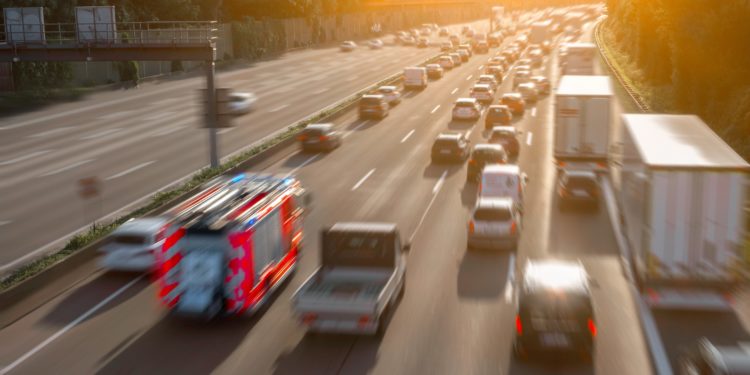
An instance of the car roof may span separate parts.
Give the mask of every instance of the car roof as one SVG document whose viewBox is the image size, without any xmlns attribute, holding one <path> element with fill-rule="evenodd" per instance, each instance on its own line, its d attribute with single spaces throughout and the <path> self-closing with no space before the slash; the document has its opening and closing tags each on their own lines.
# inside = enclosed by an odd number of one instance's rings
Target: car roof
<svg viewBox="0 0 750 375">
<path fill-rule="evenodd" d="M 530 79 L 533 80 L 548 81 L 548 78 L 544 76 L 536 75 L 538 76 L 531 76 Z"/>
<path fill-rule="evenodd" d="M 384 99 L 384 97 L 383 95 L 369 94 L 368 95 L 364 95 L 363 94 L 362 99 Z"/>
<path fill-rule="evenodd" d="M 490 105 L 488 108 L 488 110 L 499 109 L 505 110 L 509 110 L 509 108 L 507 105 L 493 104 L 495 105 Z"/>
<path fill-rule="evenodd" d="M 478 79 L 488 79 L 495 80 L 495 76 L 487 74 L 481 74 Z"/>
<path fill-rule="evenodd" d="M 131 234 L 151 234 L 160 230 L 168 221 L 168 219 L 164 217 L 143 217 L 145 218 L 132 219 L 124 223 L 113 231 L 112 235 Z"/>
<path fill-rule="evenodd" d="M 510 132 L 515 133 L 516 131 L 515 127 L 511 126 L 494 126 L 491 130 L 492 133 L 497 132 Z"/>
<path fill-rule="evenodd" d="M 515 93 L 516 92 L 512 93 L 506 93 L 502 95 L 502 98 L 510 98 L 519 99 L 521 98 L 521 94 L 519 93 Z"/>
<path fill-rule="evenodd" d="M 513 198 L 509 197 L 480 197 L 475 205 L 475 209 L 482 208 L 506 208 L 510 209 L 514 204 Z"/>
<path fill-rule="evenodd" d="M 480 144 L 476 144 L 474 147 L 474 151 L 481 150 L 495 150 L 500 151 L 504 150 L 502 146 L 497 144 L 486 143 L 482 143 Z"/>
<path fill-rule="evenodd" d="M 457 140 L 461 138 L 462 134 L 457 132 L 441 132 L 443 133 L 439 133 L 436 139 L 453 140 Z"/>
<path fill-rule="evenodd" d="M 522 83 L 518 85 L 517 88 L 525 88 L 534 89 L 536 86 L 532 83 Z"/>
<path fill-rule="evenodd" d="M 485 84 L 477 83 L 478 84 L 474 84 L 473 88 L 481 88 L 489 90 L 491 88 L 489 84 Z"/>
<path fill-rule="evenodd" d="M 427 64 L 426 67 L 429 68 L 441 68 L 439 64 Z"/>
<path fill-rule="evenodd" d="M 575 178 L 585 178 L 597 180 L 595 179 L 597 178 L 595 173 L 591 171 L 571 170 L 565 170 L 564 173 L 568 178 L 574 177 Z"/>
<path fill-rule="evenodd" d="M 524 286 L 526 289 L 537 290 L 553 290 L 569 292 L 588 293 L 588 275 L 584 267 L 579 261 L 575 261 L 551 259 L 544 259 L 534 260 L 528 259 L 525 265 L 523 274 Z"/>
<path fill-rule="evenodd" d="M 391 233 L 397 231 L 397 226 L 393 223 L 371 222 L 341 222 L 335 224 L 329 228 L 328 232 L 354 232 L 385 233 Z"/>
<path fill-rule="evenodd" d="M 458 98 L 455 103 L 477 103 L 477 99 L 473 98 Z"/>
<path fill-rule="evenodd" d="M 334 127 L 332 123 L 317 123 L 315 124 L 310 124 L 305 127 L 305 130 L 328 130 Z"/>
<path fill-rule="evenodd" d="M 490 164 L 485 166 L 483 170 L 483 174 L 520 174 L 520 167 L 515 164 Z"/>
<path fill-rule="evenodd" d="M 397 90 L 397 87 L 395 86 L 381 86 L 377 89 L 382 90 Z"/>
</svg>

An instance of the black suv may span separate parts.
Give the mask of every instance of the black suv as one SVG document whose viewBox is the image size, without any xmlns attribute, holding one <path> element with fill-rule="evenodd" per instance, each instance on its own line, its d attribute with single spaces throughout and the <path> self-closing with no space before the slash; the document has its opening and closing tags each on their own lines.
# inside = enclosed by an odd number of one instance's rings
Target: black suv
<svg viewBox="0 0 750 375">
<path fill-rule="evenodd" d="M 581 263 L 577 261 L 547 260 L 527 260 L 517 286 L 515 326 L 514 353 L 519 359 L 527 359 L 534 355 L 543 354 L 552 354 L 573 355 L 588 361 L 592 359 L 597 329 L 592 302 L 589 277 Z"/>
<path fill-rule="evenodd" d="M 470 141 L 461 133 L 440 133 L 433 144 L 431 152 L 431 158 L 433 163 L 448 162 L 463 162 L 468 157 Z"/>
<path fill-rule="evenodd" d="M 467 170 L 467 182 L 474 182 L 478 181 L 485 165 L 490 164 L 506 164 L 508 159 L 505 151 L 501 145 L 495 144 L 477 144 L 472 151 Z"/>
</svg>

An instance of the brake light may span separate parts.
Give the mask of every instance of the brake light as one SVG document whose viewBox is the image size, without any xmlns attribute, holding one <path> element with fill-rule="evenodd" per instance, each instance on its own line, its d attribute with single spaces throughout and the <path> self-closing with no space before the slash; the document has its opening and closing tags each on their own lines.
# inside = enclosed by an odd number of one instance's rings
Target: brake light
<svg viewBox="0 0 750 375">
<path fill-rule="evenodd" d="M 655 304 L 659 302 L 660 298 L 658 292 L 657 292 L 654 290 L 649 288 L 645 291 L 648 296 L 652 304 Z"/>
<path fill-rule="evenodd" d="M 312 313 L 308 313 L 304 315 L 302 319 L 303 324 L 310 325 L 317 319 L 317 314 Z"/>
<path fill-rule="evenodd" d="M 330 138 L 328 136 L 322 135 L 319 138 L 320 141 L 326 141 Z"/>
<path fill-rule="evenodd" d="M 510 234 L 512 235 L 516 234 L 517 230 L 517 225 L 515 221 L 513 222 L 512 223 L 510 229 Z"/>
<path fill-rule="evenodd" d="M 730 293 L 725 293 L 723 296 L 727 303 L 733 306 L 735 305 L 735 301 L 734 296 Z"/>
<path fill-rule="evenodd" d="M 360 317 L 358 323 L 359 326 L 363 326 L 368 324 L 370 320 L 370 316 L 366 315 L 364 315 Z"/>
<path fill-rule="evenodd" d="M 516 331 L 518 336 L 522 336 L 523 332 L 523 327 L 521 319 L 519 315 L 516 315 L 515 325 L 516 327 Z"/>
<path fill-rule="evenodd" d="M 473 234 L 475 230 L 475 224 L 473 220 L 468 221 L 469 233 L 471 233 Z"/>
<path fill-rule="evenodd" d="M 592 337 L 596 337 L 597 335 L 597 328 L 593 320 L 594 319 L 589 318 L 587 324 Z"/>
<path fill-rule="evenodd" d="M 470 164 L 476 164 L 476 161 L 473 159 L 471 159 L 467 162 Z"/>
</svg>

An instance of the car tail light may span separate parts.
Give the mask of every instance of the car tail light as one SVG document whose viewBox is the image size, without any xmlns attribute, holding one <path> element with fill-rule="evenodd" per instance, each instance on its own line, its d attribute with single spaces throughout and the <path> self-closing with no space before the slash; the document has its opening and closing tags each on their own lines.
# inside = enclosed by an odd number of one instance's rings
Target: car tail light
<svg viewBox="0 0 750 375">
<path fill-rule="evenodd" d="M 592 337 L 593 338 L 597 336 L 597 328 L 595 322 L 594 323 L 593 319 L 589 318 L 587 322 L 587 325 Z"/>
<path fill-rule="evenodd" d="M 731 293 L 727 292 L 728 293 L 724 293 L 723 297 L 727 302 L 728 304 L 733 306 L 735 305 L 735 301 L 734 297 Z"/>
<path fill-rule="evenodd" d="M 317 314 L 312 313 L 308 313 L 304 315 L 302 319 L 303 324 L 310 325 L 313 323 L 314 323 L 317 318 Z"/>
<path fill-rule="evenodd" d="M 359 318 L 358 323 L 359 326 L 363 326 L 367 325 L 370 321 L 370 316 L 368 315 L 364 315 Z"/>
<path fill-rule="evenodd" d="M 512 235 L 516 234 L 517 230 L 517 225 L 515 221 L 513 222 L 512 223 L 510 229 L 510 234 Z"/>
<path fill-rule="evenodd" d="M 652 304 L 655 304 L 659 302 L 660 298 L 659 294 L 655 290 L 648 288 L 647 290 L 646 288 L 646 293 L 648 296 L 648 297 Z"/>
<path fill-rule="evenodd" d="M 474 165 L 472 164 L 476 164 L 476 161 L 474 159 L 470 159 L 468 162 L 468 163 Z"/>
<path fill-rule="evenodd" d="M 515 324 L 516 328 L 516 332 L 518 336 L 522 336 L 523 334 L 523 327 L 520 315 L 516 315 Z"/>
<path fill-rule="evenodd" d="M 471 233 L 473 234 L 475 230 L 475 224 L 473 220 L 468 221 L 469 233 Z"/>
<path fill-rule="evenodd" d="M 326 141 L 330 138 L 327 136 L 323 135 L 319 137 L 319 140 L 322 141 Z"/>
<path fill-rule="evenodd" d="M 305 135 L 300 135 L 298 138 L 298 140 L 303 141 L 307 139 L 307 136 Z"/>
</svg>

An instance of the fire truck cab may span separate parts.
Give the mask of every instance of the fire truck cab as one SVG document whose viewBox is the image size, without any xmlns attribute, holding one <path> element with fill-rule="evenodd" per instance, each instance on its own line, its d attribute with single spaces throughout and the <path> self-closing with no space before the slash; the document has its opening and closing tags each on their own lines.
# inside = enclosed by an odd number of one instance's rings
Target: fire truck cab
<svg viewBox="0 0 750 375">
<path fill-rule="evenodd" d="M 258 309 L 295 269 L 303 238 L 303 212 L 309 201 L 309 196 L 296 178 L 249 174 L 241 174 L 234 177 L 221 177 L 208 184 L 201 192 L 178 207 L 158 258 L 159 298 L 174 314 L 204 318 L 251 313 Z"/>
</svg>

